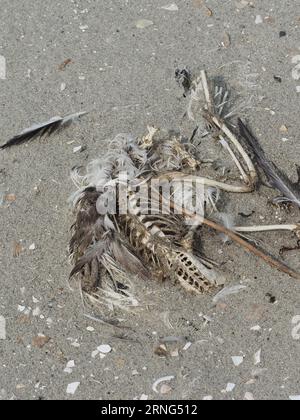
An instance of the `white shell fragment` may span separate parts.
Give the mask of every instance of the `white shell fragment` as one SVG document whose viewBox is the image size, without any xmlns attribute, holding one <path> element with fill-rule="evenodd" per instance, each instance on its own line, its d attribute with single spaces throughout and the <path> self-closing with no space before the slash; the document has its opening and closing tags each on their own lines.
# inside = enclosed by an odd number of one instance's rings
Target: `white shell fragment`
<svg viewBox="0 0 300 420">
<path fill-rule="evenodd" d="M 36 245 L 33 243 L 29 246 L 29 250 L 33 250 L 32 251 L 36 249 Z"/>
<path fill-rule="evenodd" d="M 77 146 L 73 148 L 73 153 L 77 153 L 81 151 L 82 151 L 83 147 L 81 146 Z"/>
<path fill-rule="evenodd" d="M 167 5 L 161 7 L 161 9 L 163 9 L 169 11 L 177 11 L 179 10 L 178 6 L 174 3 Z"/>
<path fill-rule="evenodd" d="M 251 327 L 250 330 L 253 331 L 257 332 L 261 331 L 261 327 L 258 325 Z"/>
<path fill-rule="evenodd" d="M 176 376 L 164 376 L 166 377 L 162 377 L 158 379 L 153 383 L 152 388 L 153 391 L 158 394 L 159 393 L 158 386 L 159 385 L 163 382 L 168 382 L 176 378 L 174 377 Z"/>
<path fill-rule="evenodd" d="M 150 20 L 145 19 L 141 19 L 136 22 L 136 27 L 139 29 L 143 29 L 153 25 L 153 22 Z"/>
<path fill-rule="evenodd" d="M 76 382 L 68 384 L 67 388 L 66 393 L 70 395 L 74 395 L 76 392 L 80 384 L 80 382 Z"/>
<path fill-rule="evenodd" d="M 244 398 L 244 400 L 250 401 L 254 401 L 254 397 L 252 393 L 248 392 L 246 392 Z"/>
<path fill-rule="evenodd" d="M 243 362 L 244 361 L 244 357 L 242 356 L 233 356 L 232 359 L 233 362 L 236 367 L 240 366 Z"/>
<path fill-rule="evenodd" d="M 97 348 L 98 351 L 103 354 L 107 354 L 111 352 L 112 350 L 111 346 L 107 344 L 102 344 L 104 345 L 101 345 L 98 347 Z"/>
<path fill-rule="evenodd" d="M 236 384 L 232 383 L 228 383 L 226 387 L 226 390 L 224 390 L 228 393 L 232 392 L 235 388 L 236 386 Z"/>
<path fill-rule="evenodd" d="M 260 364 L 261 362 L 261 354 L 262 350 L 260 349 L 256 354 L 255 352 L 254 359 L 254 365 L 256 366 Z"/>
<path fill-rule="evenodd" d="M 257 15 L 255 20 L 255 24 L 262 24 L 263 23 L 263 19 L 261 15 Z"/>
<path fill-rule="evenodd" d="M 300 55 L 297 55 L 292 58 L 292 64 L 296 65 L 295 66 L 292 71 L 292 75 L 293 79 L 297 81 L 300 80 Z"/>
<path fill-rule="evenodd" d="M 300 395 L 291 395 L 293 396 L 289 396 L 289 399 L 293 401 L 300 401 Z"/>
<path fill-rule="evenodd" d="M 6 321 L 4 317 L 2 316 L 0 316 L 0 340 L 5 340 L 6 338 Z"/>
<path fill-rule="evenodd" d="M 300 316 L 298 315 L 294 317 L 293 317 L 292 321 L 292 325 L 296 326 L 292 329 L 292 338 L 295 340 L 300 340 Z"/>
<path fill-rule="evenodd" d="M 184 351 L 186 351 L 191 347 L 192 343 L 191 342 L 187 342 L 183 348 Z"/>
<path fill-rule="evenodd" d="M 41 313 L 41 311 L 39 307 L 37 307 L 33 310 L 32 314 L 35 318 L 36 317 L 40 315 Z"/>
<path fill-rule="evenodd" d="M 93 327 L 89 326 L 87 328 L 88 333 L 89 332 L 94 332 L 95 330 Z"/>
<path fill-rule="evenodd" d="M 75 368 L 75 364 L 74 360 L 72 360 L 68 362 L 65 369 L 64 370 L 65 373 L 67 373 L 71 374 L 73 370 L 74 366 Z"/>
<path fill-rule="evenodd" d="M 217 295 L 215 295 L 213 299 L 213 303 L 217 303 L 221 300 L 230 295 L 239 293 L 241 291 L 247 288 L 247 286 L 241 285 L 237 285 L 230 287 L 226 287 L 220 291 Z"/>
</svg>

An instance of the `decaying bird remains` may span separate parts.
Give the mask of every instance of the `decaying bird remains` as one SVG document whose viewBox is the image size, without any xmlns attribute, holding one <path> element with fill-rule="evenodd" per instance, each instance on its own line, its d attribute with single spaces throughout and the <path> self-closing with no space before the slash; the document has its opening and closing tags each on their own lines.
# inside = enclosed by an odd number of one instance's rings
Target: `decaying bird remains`
<svg viewBox="0 0 300 420">
<path fill-rule="evenodd" d="M 199 293 L 213 292 L 225 284 L 226 276 L 215 261 L 206 256 L 201 245 L 204 225 L 224 235 L 275 268 L 299 280 L 300 274 L 260 249 L 253 240 L 247 236 L 250 232 L 278 230 L 294 231 L 299 237 L 300 228 L 299 224 L 243 227 L 232 226 L 224 220 L 219 201 L 220 193 L 251 194 L 258 186 L 258 170 L 263 172 L 271 186 L 279 190 L 283 196 L 277 202 L 290 202 L 300 208 L 300 191 L 299 182 L 294 184 L 268 159 L 252 133 L 240 119 L 236 125 L 235 119 L 229 108 L 229 93 L 225 86 L 216 86 L 202 70 L 200 77 L 193 80 L 186 69 L 176 72 L 177 81 L 182 84 L 188 105 L 186 115 L 197 125 L 189 140 L 178 133 L 148 127 L 148 133 L 140 139 L 121 133 L 112 141 L 106 154 L 91 162 L 82 174 L 82 168 L 73 168 L 72 179 L 79 190 L 72 196 L 75 215 L 70 244 L 70 255 L 74 266 L 70 277 L 80 276 L 83 291 L 94 301 L 124 308 L 134 306 L 135 302 L 130 280 L 136 278 L 142 282 L 151 280 L 170 281 L 181 286 L 188 291 Z M 239 179 L 234 183 L 203 177 L 201 150 L 193 141 L 200 130 L 202 136 L 209 136 L 218 141 L 229 155 L 240 174 Z M 8 142 L 2 149 L 26 141 L 40 134 L 52 133 L 74 117 L 59 119 L 28 129 Z M 200 117 L 204 122 L 204 129 L 199 125 Z"/>
</svg>

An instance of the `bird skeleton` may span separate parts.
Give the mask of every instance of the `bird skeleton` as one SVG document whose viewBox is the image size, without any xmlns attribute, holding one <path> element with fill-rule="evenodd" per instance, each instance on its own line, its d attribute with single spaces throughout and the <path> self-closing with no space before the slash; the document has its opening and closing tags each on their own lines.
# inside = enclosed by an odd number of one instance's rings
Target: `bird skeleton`
<svg viewBox="0 0 300 420">
<path fill-rule="evenodd" d="M 230 121 L 232 115 L 227 108 L 229 94 L 227 88 L 212 85 L 203 70 L 198 78 L 192 81 L 188 71 L 184 70 L 176 74 L 178 82 L 182 83 L 188 102 L 187 117 L 196 122 L 194 107 L 198 106 L 198 114 L 206 121 L 206 133 L 211 133 L 229 155 L 240 174 L 240 181 L 232 183 L 211 179 L 201 175 L 202 162 L 199 158 L 199 150 L 192 142 L 200 126 L 195 129 L 191 139 L 187 140 L 179 134 L 148 126 L 148 134 L 138 139 L 121 133 L 112 141 L 106 154 L 88 165 L 84 174 L 80 175 L 80 168 L 73 168 L 71 178 L 79 190 L 70 198 L 74 206 L 75 217 L 70 244 L 70 255 L 74 266 L 70 277 L 80 276 L 83 291 L 93 301 L 115 308 L 128 309 L 137 305 L 130 279 L 134 277 L 146 281 L 151 278 L 170 280 L 187 290 L 197 293 L 210 293 L 224 285 L 226 278 L 217 263 L 205 256 L 201 247 L 202 226 L 206 226 L 225 235 L 247 251 L 262 259 L 268 264 L 296 279 L 300 279 L 300 274 L 254 245 L 251 239 L 241 236 L 246 233 L 285 230 L 294 232 L 300 237 L 300 224 L 261 226 L 226 226 L 218 221 L 219 191 L 234 193 L 251 193 L 257 188 L 258 174 L 248 150 L 254 153 L 256 163 L 263 168 L 272 186 L 278 188 L 294 204 L 300 206 L 299 188 L 287 180 L 274 164 L 270 164 L 254 137 L 239 119 L 240 134 L 235 132 Z M 53 133 L 84 113 L 79 113 L 65 118 L 57 117 L 43 124 L 36 125 L 26 130 L 3 145 L 2 149 L 28 141 L 37 136 Z M 200 206 L 193 205 L 200 195 Z M 285 190 L 278 178 L 285 180 Z M 240 141 L 244 138 L 247 148 Z"/>
</svg>

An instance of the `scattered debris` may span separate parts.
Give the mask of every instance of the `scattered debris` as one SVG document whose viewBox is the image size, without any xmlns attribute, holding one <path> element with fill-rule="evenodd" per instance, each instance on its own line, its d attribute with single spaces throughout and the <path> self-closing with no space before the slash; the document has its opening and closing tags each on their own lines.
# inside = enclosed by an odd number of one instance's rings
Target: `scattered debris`
<svg viewBox="0 0 300 420">
<path fill-rule="evenodd" d="M 191 342 L 187 342 L 183 348 L 183 351 L 186 351 L 191 347 L 192 343 Z"/>
<path fill-rule="evenodd" d="M 72 63 L 72 59 L 68 58 L 70 59 L 66 59 L 63 63 L 61 63 L 58 68 L 60 71 L 66 70 L 65 69 L 68 65 Z"/>
<path fill-rule="evenodd" d="M 167 384 L 163 384 L 161 387 L 160 392 L 161 395 L 165 395 L 170 393 L 172 390 L 172 388 L 168 385 Z"/>
<path fill-rule="evenodd" d="M 111 352 L 112 350 L 111 346 L 107 344 L 102 344 L 104 345 L 99 345 L 101 346 L 97 347 L 97 349 L 100 353 L 107 354 Z"/>
<path fill-rule="evenodd" d="M 162 383 L 165 382 L 169 382 L 175 379 L 175 376 L 166 376 L 158 379 L 153 383 L 152 388 L 153 391 L 157 394 L 161 392 L 158 390 L 158 386 Z"/>
<path fill-rule="evenodd" d="M 16 195 L 14 194 L 6 194 L 4 198 L 5 200 L 6 201 L 10 203 L 15 202 L 16 200 Z"/>
<path fill-rule="evenodd" d="M 236 385 L 237 384 L 232 383 L 228 383 L 225 390 L 226 393 L 230 393 L 231 392 L 235 389 Z"/>
<path fill-rule="evenodd" d="M 251 332 L 252 331 L 258 332 L 261 331 L 261 327 L 258 325 L 255 326 L 250 328 Z"/>
<path fill-rule="evenodd" d="M 232 356 L 232 358 L 231 358 L 233 362 L 236 367 L 240 366 L 244 361 L 244 356 Z"/>
<path fill-rule="evenodd" d="M 145 19 L 141 19 L 136 22 L 136 26 L 138 29 L 142 29 L 152 26 L 154 24 L 153 21 Z"/>
<path fill-rule="evenodd" d="M 212 9 L 211 9 L 205 5 L 204 6 L 204 7 L 206 14 L 208 17 L 212 17 L 213 15 L 213 13 Z"/>
<path fill-rule="evenodd" d="M 300 395 L 291 395 L 293 396 L 289 396 L 289 399 L 293 401 L 300 401 Z"/>
<path fill-rule="evenodd" d="M 85 150 L 85 147 L 80 145 L 81 146 L 74 147 L 73 149 L 73 153 L 76 153 L 81 152 Z"/>
<path fill-rule="evenodd" d="M 35 243 L 33 243 L 29 246 L 29 250 L 33 251 L 37 248 L 36 247 Z"/>
<path fill-rule="evenodd" d="M 8 140 L 5 144 L 0 147 L 1 150 L 14 146 L 19 145 L 23 143 L 28 142 L 38 137 L 47 136 L 51 135 L 55 132 L 57 132 L 64 128 L 66 128 L 71 124 L 77 120 L 82 116 L 87 114 L 87 112 L 77 112 L 79 113 L 72 114 L 65 117 L 56 116 L 47 121 L 43 123 L 35 124 L 28 128 L 24 130 L 19 134 Z"/>
<path fill-rule="evenodd" d="M 74 360 L 72 360 L 68 362 L 65 369 L 64 370 L 65 373 L 71 374 L 73 371 L 74 366 L 75 368 L 75 364 Z"/>
<path fill-rule="evenodd" d="M 159 356 L 160 357 L 167 357 L 169 353 L 166 346 L 163 344 L 162 344 L 157 347 L 156 347 L 154 351 L 155 355 Z"/>
<path fill-rule="evenodd" d="M 300 340 L 300 315 L 299 315 L 292 317 L 292 325 L 296 326 L 292 329 L 292 338 L 295 340 Z"/>
<path fill-rule="evenodd" d="M 254 401 L 254 397 L 252 393 L 248 392 L 246 392 L 244 398 L 244 400 L 253 401 Z"/>
<path fill-rule="evenodd" d="M 40 316 L 41 312 L 40 308 L 38 307 L 37 307 L 33 310 L 32 315 L 35 317 Z"/>
<path fill-rule="evenodd" d="M 179 10 L 178 6 L 174 3 L 164 6 L 163 6 L 160 8 L 168 11 L 177 11 Z"/>
<path fill-rule="evenodd" d="M 261 356 L 262 350 L 260 349 L 259 351 L 255 353 L 254 358 L 254 365 L 256 366 L 260 364 L 261 362 Z"/>
<path fill-rule="evenodd" d="M 286 125 L 282 125 L 279 130 L 280 130 L 281 133 L 287 133 L 288 131 L 288 129 Z"/>
<path fill-rule="evenodd" d="M 214 296 L 213 301 L 214 304 L 218 303 L 221 300 L 230 295 L 239 293 L 241 291 L 246 289 L 247 287 L 248 286 L 240 285 L 236 285 L 231 287 L 226 287 L 220 291 L 217 295 Z"/>
<path fill-rule="evenodd" d="M 229 48 L 231 44 L 231 39 L 230 35 L 226 32 L 224 32 L 222 42 L 222 46 L 225 48 Z"/>
<path fill-rule="evenodd" d="M 274 80 L 280 83 L 282 83 L 282 77 L 276 75 L 272 76 L 274 77 Z"/>
<path fill-rule="evenodd" d="M 66 83 L 62 82 L 60 86 L 60 91 L 63 92 L 66 88 Z"/>
<path fill-rule="evenodd" d="M 295 64 L 295 66 L 292 71 L 292 75 L 293 79 L 297 81 L 300 80 L 300 55 L 297 55 L 292 58 L 292 64 Z"/>
<path fill-rule="evenodd" d="M 94 332 L 95 330 L 93 327 L 89 326 L 87 328 L 88 333 L 89 332 Z"/>
<path fill-rule="evenodd" d="M 74 395 L 76 392 L 80 384 L 80 382 L 76 382 L 68 384 L 66 392 L 67 394 Z"/>
<path fill-rule="evenodd" d="M 281 38 L 286 36 L 287 34 L 287 32 L 285 31 L 280 31 L 279 34 L 280 39 Z"/>
<path fill-rule="evenodd" d="M 32 343 L 33 346 L 41 349 L 42 348 L 51 340 L 51 338 L 47 336 L 41 334 L 33 338 Z"/>
<path fill-rule="evenodd" d="M 21 243 L 15 241 L 13 245 L 13 257 L 17 258 L 17 257 L 21 256 L 20 255 L 23 251 L 23 247 Z"/>
<path fill-rule="evenodd" d="M 269 301 L 269 303 L 273 304 L 277 303 L 277 300 L 275 296 L 270 293 L 268 293 L 267 292 L 266 297 L 268 297 Z"/>
<path fill-rule="evenodd" d="M 6 340 L 6 319 L 2 316 L 0 316 L 0 340 Z"/>
<path fill-rule="evenodd" d="M 255 20 L 255 24 L 262 24 L 263 23 L 263 19 L 261 15 L 257 15 Z"/>
</svg>

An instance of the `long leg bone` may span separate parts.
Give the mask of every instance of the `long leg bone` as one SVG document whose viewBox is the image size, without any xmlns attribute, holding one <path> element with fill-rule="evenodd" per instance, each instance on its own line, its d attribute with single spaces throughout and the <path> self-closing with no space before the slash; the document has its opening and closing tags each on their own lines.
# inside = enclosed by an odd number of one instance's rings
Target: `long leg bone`
<svg viewBox="0 0 300 420">
<path fill-rule="evenodd" d="M 287 274 L 291 277 L 300 280 L 300 273 L 294 270 L 288 266 L 284 263 L 267 254 L 246 240 L 242 238 L 235 232 L 221 225 L 216 222 L 206 218 L 190 212 L 185 209 L 178 209 L 175 203 L 172 201 L 171 205 L 174 210 L 181 210 L 183 215 L 191 220 L 196 224 L 205 225 L 219 232 L 224 234 L 237 243 L 249 252 L 260 258 L 272 267 L 282 272 Z"/>
<path fill-rule="evenodd" d="M 235 232 L 258 232 L 279 231 L 291 231 L 295 232 L 299 237 L 300 233 L 300 224 L 288 224 L 284 225 L 271 225 L 251 226 L 242 226 L 234 227 Z"/>
<path fill-rule="evenodd" d="M 211 125 L 223 133 L 235 147 L 242 157 L 244 162 L 245 163 L 249 173 L 248 177 L 246 177 L 246 183 L 251 186 L 253 191 L 257 181 L 257 173 L 254 165 L 251 159 L 235 135 L 221 118 L 213 112 L 213 102 L 208 83 L 206 73 L 203 69 L 201 72 L 201 78 L 208 112 L 204 113 L 204 117 L 208 122 Z M 235 158 L 235 163 L 239 159 Z"/>
</svg>

